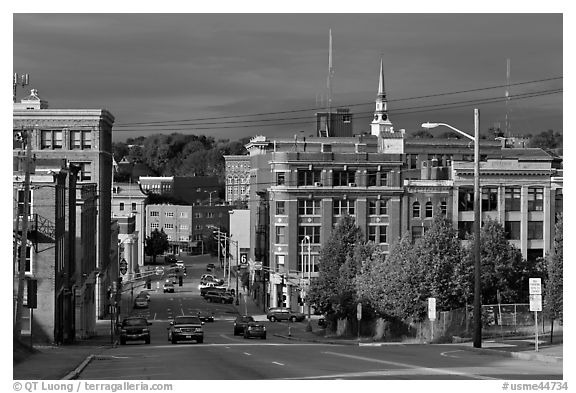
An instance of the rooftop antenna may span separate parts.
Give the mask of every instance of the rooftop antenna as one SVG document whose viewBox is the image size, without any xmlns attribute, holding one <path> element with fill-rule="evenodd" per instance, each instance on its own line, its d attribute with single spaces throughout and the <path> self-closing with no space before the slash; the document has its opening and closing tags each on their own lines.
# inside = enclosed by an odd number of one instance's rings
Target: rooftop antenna
<svg viewBox="0 0 576 393">
<path fill-rule="evenodd" d="M 328 95 L 328 114 L 327 133 L 326 137 L 330 137 L 331 118 L 332 96 L 332 80 L 334 73 L 332 62 L 332 38 L 331 29 L 329 29 L 329 57 L 328 61 L 329 63 L 327 83 Z"/>
<path fill-rule="evenodd" d="M 29 74 L 22 74 L 14 73 L 13 78 L 13 102 L 16 103 L 16 97 L 17 87 L 19 84 L 23 87 L 29 85 Z"/>
<path fill-rule="evenodd" d="M 506 86 L 505 97 L 506 99 L 505 104 L 506 108 L 505 123 L 505 131 L 504 136 L 509 138 L 510 134 L 510 129 L 509 108 L 509 102 L 510 98 L 509 97 L 510 75 L 510 60 L 511 59 L 507 58 L 506 79 Z"/>
</svg>

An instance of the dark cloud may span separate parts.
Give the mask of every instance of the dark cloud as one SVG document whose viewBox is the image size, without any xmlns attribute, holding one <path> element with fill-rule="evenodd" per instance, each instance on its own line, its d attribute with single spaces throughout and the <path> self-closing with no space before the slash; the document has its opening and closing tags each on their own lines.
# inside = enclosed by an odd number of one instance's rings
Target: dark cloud
<svg viewBox="0 0 576 393">
<path fill-rule="evenodd" d="M 120 123 L 148 122 L 268 112 L 315 107 L 319 96 L 326 93 L 328 46 L 328 28 L 333 31 L 334 105 L 369 104 L 352 108 L 354 112 L 371 111 L 376 92 L 379 57 L 384 59 L 387 89 L 391 111 L 403 107 L 393 99 L 478 88 L 506 83 L 506 57 L 511 59 L 513 82 L 562 76 L 563 19 L 561 14 L 94 14 L 15 14 L 13 20 L 14 71 L 31 75 L 31 85 L 55 108 L 108 108 Z M 513 103 L 519 132 L 535 133 L 550 128 L 562 131 L 562 94 Z M 472 111 L 471 107 L 391 117 L 397 128 L 417 129 L 422 121 L 442 116 L 442 121 L 471 125 Z M 291 135 L 293 130 L 313 126 L 305 125 L 208 130 L 203 133 L 234 139 L 258 133 Z M 501 103 L 481 107 L 483 123 L 486 127 L 504 119 L 505 105 Z M 358 129 L 367 129 L 369 121 L 358 114 Z M 135 136 L 117 127 L 115 139 Z M 492 94 L 505 94 L 503 89 Z"/>
</svg>

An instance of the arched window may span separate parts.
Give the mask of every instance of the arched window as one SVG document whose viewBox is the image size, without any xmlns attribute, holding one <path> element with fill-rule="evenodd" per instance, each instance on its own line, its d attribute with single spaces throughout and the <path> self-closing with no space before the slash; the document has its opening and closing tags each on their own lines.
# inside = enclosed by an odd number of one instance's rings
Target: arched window
<svg viewBox="0 0 576 393">
<path fill-rule="evenodd" d="M 420 203 L 417 201 L 413 203 L 412 210 L 412 214 L 413 218 L 420 218 L 421 216 L 420 207 Z"/>
<path fill-rule="evenodd" d="M 433 215 L 433 208 L 432 203 L 431 201 L 427 201 L 425 205 L 425 217 L 427 218 L 431 218 Z"/>
</svg>

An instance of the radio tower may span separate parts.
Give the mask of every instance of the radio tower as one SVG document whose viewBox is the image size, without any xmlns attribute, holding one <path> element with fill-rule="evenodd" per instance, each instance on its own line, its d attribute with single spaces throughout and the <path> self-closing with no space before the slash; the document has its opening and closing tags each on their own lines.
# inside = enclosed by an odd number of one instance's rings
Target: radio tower
<svg viewBox="0 0 576 393">
<path fill-rule="evenodd" d="M 506 107 L 505 124 L 505 130 L 504 137 L 510 137 L 510 129 L 509 108 L 509 100 L 510 100 L 509 96 L 510 74 L 510 60 L 511 59 L 507 58 L 506 79 L 506 90 L 505 95 L 506 99 L 505 103 Z"/>
<path fill-rule="evenodd" d="M 330 137 L 331 118 L 332 96 L 332 80 L 334 73 L 332 62 L 332 38 L 331 29 L 329 29 L 329 60 L 328 58 L 329 65 L 327 81 L 328 98 L 327 96 L 328 110 L 327 135 L 325 136 Z"/>
</svg>

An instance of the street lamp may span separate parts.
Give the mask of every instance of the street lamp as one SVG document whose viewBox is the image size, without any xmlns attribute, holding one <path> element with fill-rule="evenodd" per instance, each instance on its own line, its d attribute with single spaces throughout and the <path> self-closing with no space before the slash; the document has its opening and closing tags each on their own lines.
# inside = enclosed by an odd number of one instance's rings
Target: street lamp
<svg viewBox="0 0 576 393">
<path fill-rule="evenodd" d="M 475 107 L 474 112 L 474 137 L 445 123 L 423 123 L 421 127 L 429 129 L 440 126 L 444 126 L 449 128 L 463 136 L 474 141 L 474 234 L 475 240 L 474 244 L 475 270 L 473 315 L 474 321 L 474 328 L 473 347 L 480 348 L 482 344 L 481 325 L 481 279 L 480 272 L 481 268 L 480 249 L 480 226 L 481 222 L 480 211 L 480 176 L 479 153 L 479 111 Z"/>
</svg>

